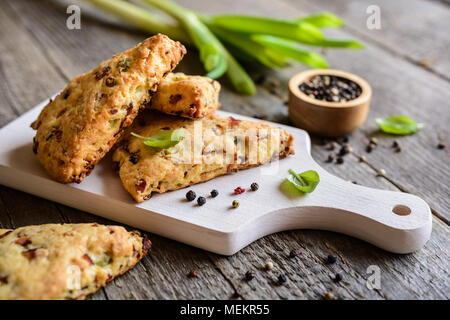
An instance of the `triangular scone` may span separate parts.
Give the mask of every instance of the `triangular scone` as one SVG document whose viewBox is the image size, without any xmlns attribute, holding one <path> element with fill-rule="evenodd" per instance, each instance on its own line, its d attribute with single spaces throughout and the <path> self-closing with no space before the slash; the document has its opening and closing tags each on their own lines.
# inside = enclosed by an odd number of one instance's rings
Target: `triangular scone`
<svg viewBox="0 0 450 320">
<path fill-rule="evenodd" d="M 136 120 L 130 130 L 144 137 L 149 137 L 162 130 L 173 130 L 184 127 L 184 138 L 176 145 L 168 149 L 157 149 L 145 145 L 143 140 L 128 134 L 123 139 L 113 155 L 113 160 L 117 163 L 120 177 L 125 188 L 138 203 L 150 198 L 153 192 L 162 193 L 168 191 L 182 188 L 232 172 L 257 166 L 267 162 L 283 158 L 293 153 L 293 137 L 286 131 L 264 122 L 256 122 L 231 118 L 224 118 L 214 115 L 197 120 L 192 120 L 166 115 L 153 111 L 146 110 Z"/>
<path fill-rule="evenodd" d="M 160 111 L 167 114 L 175 115 L 192 119 L 198 119 L 214 113 L 220 106 L 219 100 L 220 86 L 219 82 L 206 77 L 185 75 L 184 73 L 171 73 L 161 81 L 159 88 L 148 105 L 149 108 Z"/>
<path fill-rule="evenodd" d="M 33 145 L 33 150 L 41 163 L 53 179 L 63 183 L 75 182 L 79 183 L 90 173 L 101 158 L 107 153 L 123 132 L 133 121 L 140 109 L 149 102 L 162 78 L 174 69 L 186 52 L 185 48 L 179 43 L 174 41 L 163 35 L 159 34 L 145 40 L 136 47 L 112 57 L 89 72 L 75 78 L 67 86 L 55 99 L 46 106 L 31 127 L 37 131 Z"/>
<path fill-rule="evenodd" d="M 137 231 L 128 232 L 121 226 L 108 226 L 92 224 L 51 224 L 22 227 L 14 230 L 0 230 L 0 300 L 11 299 L 82 299 L 104 286 L 107 282 L 129 270 L 140 260 L 144 257 L 151 247 L 151 242 Z"/>
</svg>

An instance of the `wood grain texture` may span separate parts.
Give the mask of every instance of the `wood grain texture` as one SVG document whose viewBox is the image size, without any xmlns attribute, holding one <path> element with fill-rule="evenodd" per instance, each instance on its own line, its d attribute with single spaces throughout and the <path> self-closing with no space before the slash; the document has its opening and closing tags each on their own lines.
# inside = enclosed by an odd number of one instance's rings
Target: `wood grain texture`
<svg viewBox="0 0 450 320">
<path fill-rule="evenodd" d="M 450 284 L 448 268 L 449 254 L 448 244 L 449 230 L 446 224 L 435 217 L 432 237 L 422 251 L 409 255 L 392 255 L 358 240 L 337 234 L 318 231 L 291 231 L 268 236 L 256 242 L 232 257 L 227 258 L 204 252 L 154 235 L 150 237 L 154 244 L 153 252 L 137 267 L 107 286 L 104 292 L 100 291 L 90 298 L 147 298 L 229 298 L 236 289 L 238 298 L 248 299 L 253 298 L 320 299 L 326 291 L 331 290 L 341 299 L 449 298 Z M 393 138 L 383 137 L 381 148 L 367 156 L 370 165 L 357 162 L 356 156 L 346 155 L 344 165 L 323 164 L 326 169 L 339 176 L 368 186 L 396 190 L 395 184 L 410 191 L 424 196 L 440 215 L 448 213 L 448 192 L 442 178 L 447 176 L 445 160 L 446 149 L 441 156 L 433 149 L 438 133 L 448 138 L 443 115 L 449 100 L 445 93 L 449 83 L 442 80 L 435 81 L 437 77 L 384 49 L 368 43 L 365 52 L 331 52 L 328 56 L 333 66 L 352 71 L 367 78 L 376 89 L 379 98 L 372 108 L 367 127 L 351 136 L 350 143 L 361 153 L 374 128 L 372 119 L 387 112 L 405 110 L 418 120 L 434 123 L 439 130 L 432 134 L 411 136 L 399 141 L 407 147 L 401 159 L 391 156 L 389 146 Z M 68 79 L 94 66 L 114 53 L 132 46 L 146 36 L 142 33 L 127 31 L 83 17 L 83 30 L 69 32 L 65 27 L 65 7 L 52 1 L 33 1 L 17 0 L 0 2 L 0 46 L 9 42 L 7 51 L 1 50 L 2 68 L 7 60 L 9 69 L 8 77 L 0 73 L 0 126 L 63 86 Z M 283 88 L 291 75 L 304 68 L 294 64 L 290 69 L 268 73 L 266 82 L 259 87 L 258 95 L 253 97 L 241 97 L 224 88 L 221 99 L 225 109 L 252 116 L 259 115 L 274 121 L 288 123 L 287 109 L 283 104 L 288 94 Z M 104 221 L 96 217 L 0 186 L 0 222 L 2 226 L 11 227 L 11 221 L 24 223 L 67 220 L 73 222 Z M 197 0 L 183 2 L 193 8 L 221 12 L 229 11 L 259 13 L 282 16 L 299 14 L 290 4 L 247 1 L 240 1 L 238 7 L 226 1 L 214 3 Z M 382 271 L 382 290 L 375 291 L 366 288 L 367 266 L 378 264 Z M 201 72 L 195 56 L 191 52 L 181 67 L 190 73 Z M 330 152 L 316 140 L 312 150 L 313 158 L 324 162 Z M 335 265 L 323 264 L 323 259 L 332 251 L 340 257 Z M 247 269 L 258 269 L 257 278 L 249 282 L 242 281 Z M 259 270 L 267 258 L 274 260 L 275 270 L 268 272 Z M 418 183 L 408 173 L 414 171 L 419 178 L 425 169 L 429 180 Z M 279 272 L 285 273 L 290 280 L 280 287 L 275 280 Z M 409 89 L 404 80 L 423 76 L 424 80 Z M 293 259 L 285 257 L 292 248 L 303 252 L 300 257 Z M 382 167 L 387 170 L 390 178 L 376 177 L 375 170 Z M 336 285 L 332 280 L 336 271 L 344 274 L 344 281 Z M 192 269 L 198 269 L 199 279 L 189 279 L 186 275 Z M 20 81 L 15 76 L 30 70 L 36 70 Z M 281 79 L 282 87 L 273 87 L 272 80 Z M 419 110 L 424 105 L 431 105 L 435 111 Z M 9 107 L 14 103 L 20 108 L 18 113 Z M 406 163 L 412 165 L 411 169 L 403 169 Z M 400 90 L 401 96 L 392 95 L 396 90 Z M 429 157 L 422 157 L 426 151 L 431 152 Z M 39 86 L 49 86 L 45 91 Z M 426 119 L 419 118 L 425 113 Z M 394 79 L 386 79 L 386 74 Z"/>
</svg>

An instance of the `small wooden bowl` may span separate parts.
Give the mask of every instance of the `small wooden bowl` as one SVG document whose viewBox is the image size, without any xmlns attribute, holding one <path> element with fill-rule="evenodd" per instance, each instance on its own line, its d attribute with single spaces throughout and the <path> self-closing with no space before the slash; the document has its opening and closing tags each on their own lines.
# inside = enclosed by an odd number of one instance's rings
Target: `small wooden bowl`
<svg viewBox="0 0 450 320">
<path fill-rule="evenodd" d="M 290 94 L 289 101 L 289 112 L 291 120 L 295 125 L 312 133 L 323 136 L 332 137 L 343 136 L 357 129 L 365 120 L 367 116 L 371 98 L 372 92 L 370 85 L 363 79 L 353 74 L 343 71 L 328 69 L 315 69 L 302 72 L 292 77 L 289 83 Z M 348 79 L 355 82 L 361 87 L 362 91 L 361 95 L 356 99 L 345 102 L 331 102 L 318 100 L 308 96 L 299 89 L 299 85 L 318 75 L 325 75 L 336 76 Z"/>
</svg>

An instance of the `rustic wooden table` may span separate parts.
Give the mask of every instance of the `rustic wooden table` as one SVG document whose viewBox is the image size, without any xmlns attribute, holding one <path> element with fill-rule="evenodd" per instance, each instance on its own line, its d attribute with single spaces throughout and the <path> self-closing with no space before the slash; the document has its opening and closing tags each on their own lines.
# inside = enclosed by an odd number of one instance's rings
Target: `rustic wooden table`
<svg viewBox="0 0 450 320">
<path fill-rule="evenodd" d="M 322 11 L 335 12 L 347 21 L 347 26 L 331 34 L 342 37 L 357 37 L 367 46 L 364 51 L 332 50 L 325 53 L 332 67 L 356 73 L 367 79 L 373 87 L 374 95 L 369 116 L 363 127 L 348 137 L 355 153 L 345 157 L 344 165 L 328 164 L 324 162 L 330 152 L 313 138 L 312 156 L 334 175 L 368 186 L 413 193 L 427 200 L 433 211 L 433 230 L 431 238 L 421 251 L 407 255 L 391 254 L 358 240 L 331 232 L 300 230 L 279 233 L 262 238 L 231 257 L 223 257 L 154 235 L 150 235 L 154 245 L 152 253 L 133 269 L 89 298 L 96 299 L 319 299 L 330 290 L 340 299 L 448 299 L 450 295 L 449 259 L 450 173 L 449 148 L 438 150 L 436 145 L 442 140 L 450 141 L 449 117 L 450 97 L 450 7 L 448 1 L 414 0 L 361 0 L 357 1 L 331 0 L 310 1 L 304 0 L 250 0 L 230 1 L 185 0 L 180 2 L 194 9 L 210 13 L 233 13 L 260 14 L 281 17 L 291 17 Z M 133 46 L 148 35 L 111 21 L 102 22 L 83 10 L 81 30 L 67 30 L 66 25 L 68 3 L 77 1 L 3 0 L 0 5 L 0 126 L 5 125 L 31 107 L 63 88 L 71 78 L 90 69 L 113 54 Z M 111 223 L 98 217 L 5 187 L 0 186 L 0 227 L 11 228 L 32 224 L 92 222 Z M 251 74 L 256 78 L 265 75 L 266 80 L 258 86 L 258 94 L 252 97 L 239 96 L 225 87 L 221 96 L 223 109 L 247 115 L 263 117 L 276 122 L 289 123 L 286 101 L 288 78 L 305 67 L 293 63 L 289 68 L 278 71 L 256 71 Z M 394 114 L 407 114 L 426 124 L 425 129 L 412 136 L 397 138 L 405 150 L 396 154 L 390 146 L 395 138 L 378 133 L 374 118 Z M 377 4 L 381 9 L 382 30 L 367 30 L 367 6 Z M 378 265 L 381 271 L 381 288 L 375 291 L 366 287 L 369 265 Z M 190 53 L 179 69 L 191 73 L 202 72 L 194 53 Z M 369 154 L 364 151 L 368 141 L 373 135 L 380 140 L 379 147 Z M 242 281 L 248 269 L 257 270 L 257 277 L 251 281 Z M 289 281 L 282 286 L 275 284 L 278 273 L 285 273 Z M 338 256 L 338 262 L 331 266 L 323 262 L 329 253 Z M 275 269 L 269 272 L 262 270 L 266 259 L 274 261 Z M 289 250 L 298 250 L 302 254 L 295 258 L 288 258 Z M 342 273 L 344 280 L 339 283 L 332 282 L 336 273 Z M 192 270 L 198 270 L 199 278 L 192 279 L 186 276 Z M 386 177 L 376 177 L 379 169 L 386 170 Z M 357 162 L 360 155 L 366 155 L 367 163 Z"/>
</svg>

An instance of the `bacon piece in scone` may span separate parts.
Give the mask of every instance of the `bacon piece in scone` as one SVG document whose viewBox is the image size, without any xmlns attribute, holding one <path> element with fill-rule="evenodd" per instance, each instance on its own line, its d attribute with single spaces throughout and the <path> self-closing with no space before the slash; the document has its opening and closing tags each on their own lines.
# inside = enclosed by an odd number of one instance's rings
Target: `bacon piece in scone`
<svg viewBox="0 0 450 320">
<path fill-rule="evenodd" d="M 14 230 L 8 230 L 0 229 L 0 300 L 12 299 L 17 300 L 83 299 L 89 294 L 93 293 L 105 285 L 109 281 L 129 270 L 144 257 L 151 248 L 151 242 L 137 231 L 128 232 L 121 226 L 107 226 L 94 223 L 87 224 L 52 224 L 21 227 Z"/>
</svg>

